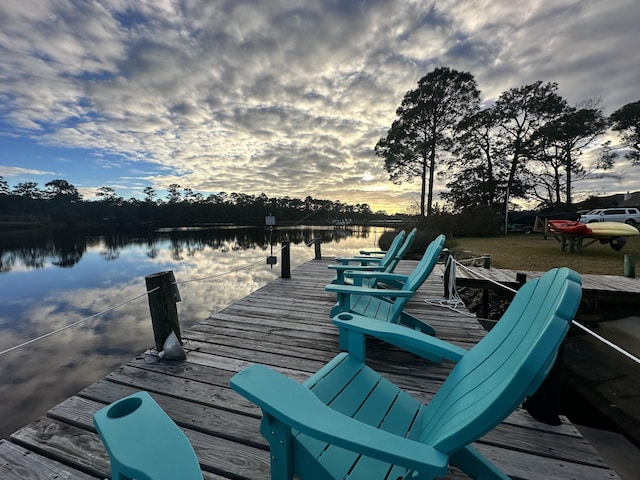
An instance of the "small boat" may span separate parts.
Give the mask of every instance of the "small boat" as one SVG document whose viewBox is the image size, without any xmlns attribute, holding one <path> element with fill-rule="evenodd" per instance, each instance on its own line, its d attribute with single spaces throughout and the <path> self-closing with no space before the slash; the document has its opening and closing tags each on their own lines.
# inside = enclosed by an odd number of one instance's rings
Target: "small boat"
<svg viewBox="0 0 640 480">
<path fill-rule="evenodd" d="M 603 237 L 635 236 L 640 234 L 637 228 L 630 224 L 619 222 L 595 222 L 587 224 L 592 236 Z"/>
<path fill-rule="evenodd" d="M 569 220 L 551 220 L 548 222 L 549 228 L 552 232 L 561 234 L 566 235 L 577 235 L 586 236 L 592 233 L 590 228 L 585 224 L 577 221 Z"/>
<path fill-rule="evenodd" d="M 582 242 L 582 238 L 591 238 L 599 240 L 603 244 L 609 243 L 614 250 L 619 251 L 626 243 L 628 236 L 635 236 L 640 235 L 640 231 L 635 226 L 620 222 L 594 222 L 587 224 L 581 222 L 569 220 L 550 220 L 548 224 L 550 231 L 574 242 L 578 241 Z"/>
</svg>

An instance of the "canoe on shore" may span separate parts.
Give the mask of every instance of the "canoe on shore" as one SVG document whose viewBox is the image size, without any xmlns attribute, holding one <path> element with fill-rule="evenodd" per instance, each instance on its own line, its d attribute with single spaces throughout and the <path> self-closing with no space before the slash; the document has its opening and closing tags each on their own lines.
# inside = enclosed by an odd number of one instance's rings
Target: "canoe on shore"
<svg viewBox="0 0 640 480">
<path fill-rule="evenodd" d="M 564 235 L 573 236 L 580 236 L 600 238 L 622 237 L 639 235 L 640 233 L 636 227 L 622 222 L 597 222 L 586 224 L 581 222 L 569 220 L 549 220 L 549 227 L 552 232 Z"/>
</svg>

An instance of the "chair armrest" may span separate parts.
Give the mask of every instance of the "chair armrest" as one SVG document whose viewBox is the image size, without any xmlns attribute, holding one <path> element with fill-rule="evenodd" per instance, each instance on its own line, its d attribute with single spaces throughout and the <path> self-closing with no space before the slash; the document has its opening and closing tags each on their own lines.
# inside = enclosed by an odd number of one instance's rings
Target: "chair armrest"
<svg viewBox="0 0 640 480">
<path fill-rule="evenodd" d="M 119 400 L 97 411 L 94 415 L 94 425 L 108 453 L 110 460 L 112 478 L 128 478 L 181 479 L 202 480 L 202 474 L 194 449 L 184 433 L 160 407 L 147 392 L 141 391 Z"/>
<path fill-rule="evenodd" d="M 374 278 L 379 281 L 383 282 L 388 281 L 394 281 L 402 283 L 406 282 L 408 275 L 394 273 L 390 273 L 382 271 L 372 271 L 374 270 L 367 271 L 363 269 L 357 270 L 352 268 L 345 271 L 345 276 L 352 277 L 359 277 Z M 353 273 L 352 273 L 348 270 L 353 270 Z"/>
<path fill-rule="evenodd" d="M 363 255 L 379 255 L 384 256 L 387 252 L 388 251 L 380 250 L 359 250 L 359 253 Z"/>
<path fill-rule="evenodd" d="M 263 412 L 294 429 L 319 440 L 365 455 L 407 468 L 429 473 L 434 476 L 446 476 L 448 466 L 448 456 L 432 447 L 376 428 L 351 418 L 332 409 L 323 403 L 305 386 L 262 365 L 253 365 L 233 376 L 230 382 L 233 389 L 261 408 Z"/>
<path fill-rule="evenodd" d="M 333 323 L 340 328 L 350 332 L 356 332 L 362 335 L 370 335 L 422 357 L 432 360 L 444 358 L 453 362 L 457 362 L 466 354 L 467 350 L 437 338 L 398 324 L 376 320 L 357 314 L 344 312 L 333 317 Z"/>
<path fill-rule="evenodd" d="M 350 270 L 368 272 L 370 277 L 372 271 L 373 272 L 378 271 L 383 272 L 385 267 L 378 265 L 358 265 L 336 264 L 332 264 L 327 266 L 329 269 L 345 271 Z"/>
<path fill-rule="evenodd" d="M 403 297 L 410 297 L 414 295 L 415 291 L 405 290 L 383 289 L 371 288 L 347 285 L 333 284 L 329 284 L 325 286 L 325 291 L 335 293 L 339 295 L 341 294 L 356 295 L 367 295 L 377 297 L 386 297 L 390 298 Z"/>
<path fill-rule="evenodd" d="M 380 264 L 381 258 L 369 258 L 362 256 L 364 257 L 355 257 L 345 258 L 339 257 L 335 259 L 337 263 L 338 262 L 342 264 L 348 264 L 352 262 L 356 262 L 362 264 Z"/>
</svg>

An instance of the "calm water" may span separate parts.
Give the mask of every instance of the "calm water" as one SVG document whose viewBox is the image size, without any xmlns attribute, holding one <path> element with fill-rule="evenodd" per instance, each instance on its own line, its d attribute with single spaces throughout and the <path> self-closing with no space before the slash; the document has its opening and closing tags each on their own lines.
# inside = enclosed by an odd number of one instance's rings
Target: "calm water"
<svg viewBox="0 0 640 480">
<path fill-rule="evenodd" d="M 19 344 L 111 308 L 145 293 L 145 275 L 172 269 L 179 284 L 182 301 L 177 305 L 181 326 L 186 328 L 204 319 L 280 275 L 279 243 L 285 235 L 291 242 L 291 268 L 314 258 L 314 249 L 305 245 L 316 235 L 322 235 L 322 256 L 336 256 L 355 253 L 359 248 L 376 247 L 382 228 L 374 227 L 343 231 L 319 227 L 276 228 L 272 233 L 260 227 L 219 227 L 215 228 L 164 230 L 140 233 L 112 233 L 89 236 L 68 232 L 34 233 L 0 236 L 0 352 Z M 145 295 L 112 311 L 83 322 L 74 327 L 0 356 L 0 439 L 43 414 L 51 407 L 102 377 L 137 354 L 154 345 L 149 309 Z M 271 242 L 279 263 L 273 269 L 265 263 L 271 250 Z M 222 274 L 205 280 L 190 281 Z"/>
</svg>

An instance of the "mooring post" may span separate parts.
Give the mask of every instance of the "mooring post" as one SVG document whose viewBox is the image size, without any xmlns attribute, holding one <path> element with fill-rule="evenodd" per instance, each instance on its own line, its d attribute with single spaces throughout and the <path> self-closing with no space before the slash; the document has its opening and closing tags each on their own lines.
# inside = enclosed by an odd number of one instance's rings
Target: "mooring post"
<svg viewBox="0 0 640 480">
<path fill-rule="evenodd" d="M 630 278 L 635 278 L 635 265 L 634 256 L 630 254 L 625 254 L 624 257 L 624 276 Z"/>
<path fill-rule="evenodd" d="M 527 281 L 527 277 L 526 273 L 521 272 L 517 272 L 516 275 L 516 281 L 519 285 L 518 284 L 518 289 L 523 286 L 526 282 Z"/>
<path fill-rule="evenodd" d="M 322 241 L 321 240 L 321 236 L 317 235 L 315 237 L 314 235 L 314 240 L 315 260 L 319 260 L 322 259 L 321 249 L 321 245 Z"/>
<path fill-rule="evenodd" d="M 484 318 L 488 318 L 489 312 L 489 289 L 487 288 L 483 288 L 482 290 L 481 303 L 481 317 Z"/>
<path fill-rule="evenodd" d="M 444 286 L 444 297 L 448 299 L 449 298 L 449 294 L 450 270 L 449 272 L 450 266 L 449 262 L 454 261 L 448 249 L 443 249 L 444 261 L 444 266 L 445 264 L 443 276 Z"/>
<path fill-rule="evenodd" d="M 286 240 L 282 240 L 282 250 L 281 273 L 281 278 L 291 278 L 290 269 L 290 241 Z"/>
<path fill-rule="evenodd" d="M 483 263 L 483 267 L 489 270 L 491 262 L 491 258 L 489 254 L 484 254 L 482 255 Z"/>
<path fill-rule="evenodd" d="M 155 345 L 158 352 L 163 350 L 165 341 L 172 331 L 175 333 L 177 338 L 181 343 L 181 336 L 177 310 L 176 302 L 181 300 L 173 271 L 165 271 L 146 276 L 145 280 L 148 293 L 148 298 L 154 334 Z"/>
</svg>

